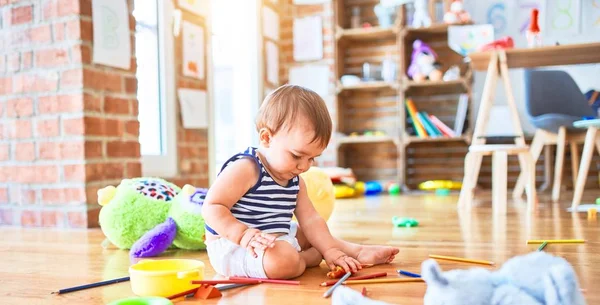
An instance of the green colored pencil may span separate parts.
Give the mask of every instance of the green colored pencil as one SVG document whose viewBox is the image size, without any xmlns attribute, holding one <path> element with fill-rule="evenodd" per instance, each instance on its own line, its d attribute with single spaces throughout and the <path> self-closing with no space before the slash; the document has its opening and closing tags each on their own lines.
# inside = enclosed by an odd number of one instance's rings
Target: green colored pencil
<svg viewBox="0 0 600 305">
<path fill-rule="evenodd" d="M 549 242 L 545 241 L 538 247 L 538 251 L 542 251 L 548 243 Z"/>
</svg>

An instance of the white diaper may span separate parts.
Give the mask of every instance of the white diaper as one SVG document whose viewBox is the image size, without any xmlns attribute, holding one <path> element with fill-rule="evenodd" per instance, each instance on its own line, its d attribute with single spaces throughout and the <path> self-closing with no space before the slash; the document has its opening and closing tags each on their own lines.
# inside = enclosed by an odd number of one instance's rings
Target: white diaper
<svg viewBox="0 0 600 305">
<path fill-rule="evenodd" d="M 219 239 L 206 242 L 208 256 L 211 264 L 216 272 L 224 276 L 248 277 L 259 278 L 267 278 L 263 265 L 263 260 L 264 252 L 260 251 L 256 251 L 257 257 L 253 257 L 247 250 L 225 238 L 219 238 Z M 289 235 L 283 235 L 277 238 L 277 240 L 282 240 L 290 243 L 298 252 L 302 251 L 296 238 L 297 228 L 296 222 L 291 222 Z"/>
</svg>

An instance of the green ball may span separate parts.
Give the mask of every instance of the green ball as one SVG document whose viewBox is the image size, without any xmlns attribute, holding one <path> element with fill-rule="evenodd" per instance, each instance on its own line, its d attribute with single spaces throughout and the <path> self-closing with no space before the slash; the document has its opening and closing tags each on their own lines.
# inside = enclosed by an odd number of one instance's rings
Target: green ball
<svg viewBox="0 0 600 305">
<path fill-rule="evenodd" d="M 600 205 L 600 198 L 597 198 L 596 200 L 596 204 L 599 205 Z"/>
<path fill-rule="evenodd" d="M 391 184 L 388 191 L 390 195 L 396 195 L 400 194 L 400 186 L 397 184 L 393 184 L 392 186 Z"/>
</svg>

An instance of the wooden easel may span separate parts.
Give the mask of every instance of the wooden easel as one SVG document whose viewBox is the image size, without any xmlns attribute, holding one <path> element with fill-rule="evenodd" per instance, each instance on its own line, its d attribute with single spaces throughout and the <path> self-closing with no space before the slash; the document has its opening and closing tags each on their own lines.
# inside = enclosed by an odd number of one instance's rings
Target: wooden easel
<svg viewBox="0 0 600 305">
<path fill-rule="evenodd" d="M 537 206 L 537 196 L 535 188 L 535 168 L 529 148 L 525 142 L 524 135 L 520 122 L 508 71 L 507 58 L 505 50 L 496 50 L 491 53 L 481 101 L 469 152 L 465 158 L 465 173 L 458 203 L 459 207 L 472 206 L 473 192 L 478 179 L 483 155 L 491 155 L 493 159 L 493 205 L 495 210 L 505 213 L 507 202 L 506 194 L 507 176 L 507 156 L 511 154 L 518 154 L 521 170 L 528 172 L 527 205 L 530 210 Z M 489 118 L 491 107 L 494 102 L 495 88 L 500 76 L 503 80 L 509 109 L 511 114 L 513 127 L 515 133 L 514 144 L 506 145 L 494 145 L 486 144 L 485 133 Z"/>
</svg>

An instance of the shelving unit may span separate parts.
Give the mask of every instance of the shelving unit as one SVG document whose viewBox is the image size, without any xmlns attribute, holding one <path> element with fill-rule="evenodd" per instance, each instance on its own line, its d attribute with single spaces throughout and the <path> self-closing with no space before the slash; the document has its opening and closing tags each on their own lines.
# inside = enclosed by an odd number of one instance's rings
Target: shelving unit
<svg viewBox="0 0 600 305">
<path fill-rule="evenodd" d="M 352 168 L 358 179 L 364 181 L 373 180 L 398 182 L 405 191 L 414 190 L 421 181 L 439 179 L 462 180 L 464 155 L 471 140 L 471 128 L 468 120 L 471 109 L 471 94 L 472 72 L 461 56 L 447 46 L 448 25 L 435 21 L 434 4 L 430 4 L 430 14 L 435 23 L 429 28 L 412 28 L 406 25 L 407 15 L 405 5 L 398 10 L 395 22 L 391 27 L 381 27 L 372 9 L 380 1 L 356 0 L 337 0 L 335 7 L 335 65 L 337 114 L 336 139 L 339 166 Z M 418 110 L 434 115 L 452 129 L 458 103 L 458 98 L 463 93 L 469 97 L 463 132 L 453 137 L 422 138 L 408 132 L 411 128 L 406 117 L 405 100 L 410 97 Z M 415 82 L 407 77 L 406 72 L 410 62 L 414 39 L 420 39 L 436 51 L 444 73 L 451 65 L 460 65 L 460 78 L 452 81 L 433 81 Z M 354 75 L 363 78 L 362 65 L 366 62 L 376 67 L 391 56 L 396 64 L 396 78 L 392 81 L 383 81 L 380 77 L 352 85 L 342 85 L 341 76 Z M 353 7 L 360 7 L 361 24 L 367 22 L 372 26 L 365 28 L 350 28 L 350 20 Z M 357 133 L 361 134 L 366 131 L 382 131 L 385 135 L 350 135 Z M 446 7 L 450 2 L 437 0 Z"/>
</svg>

